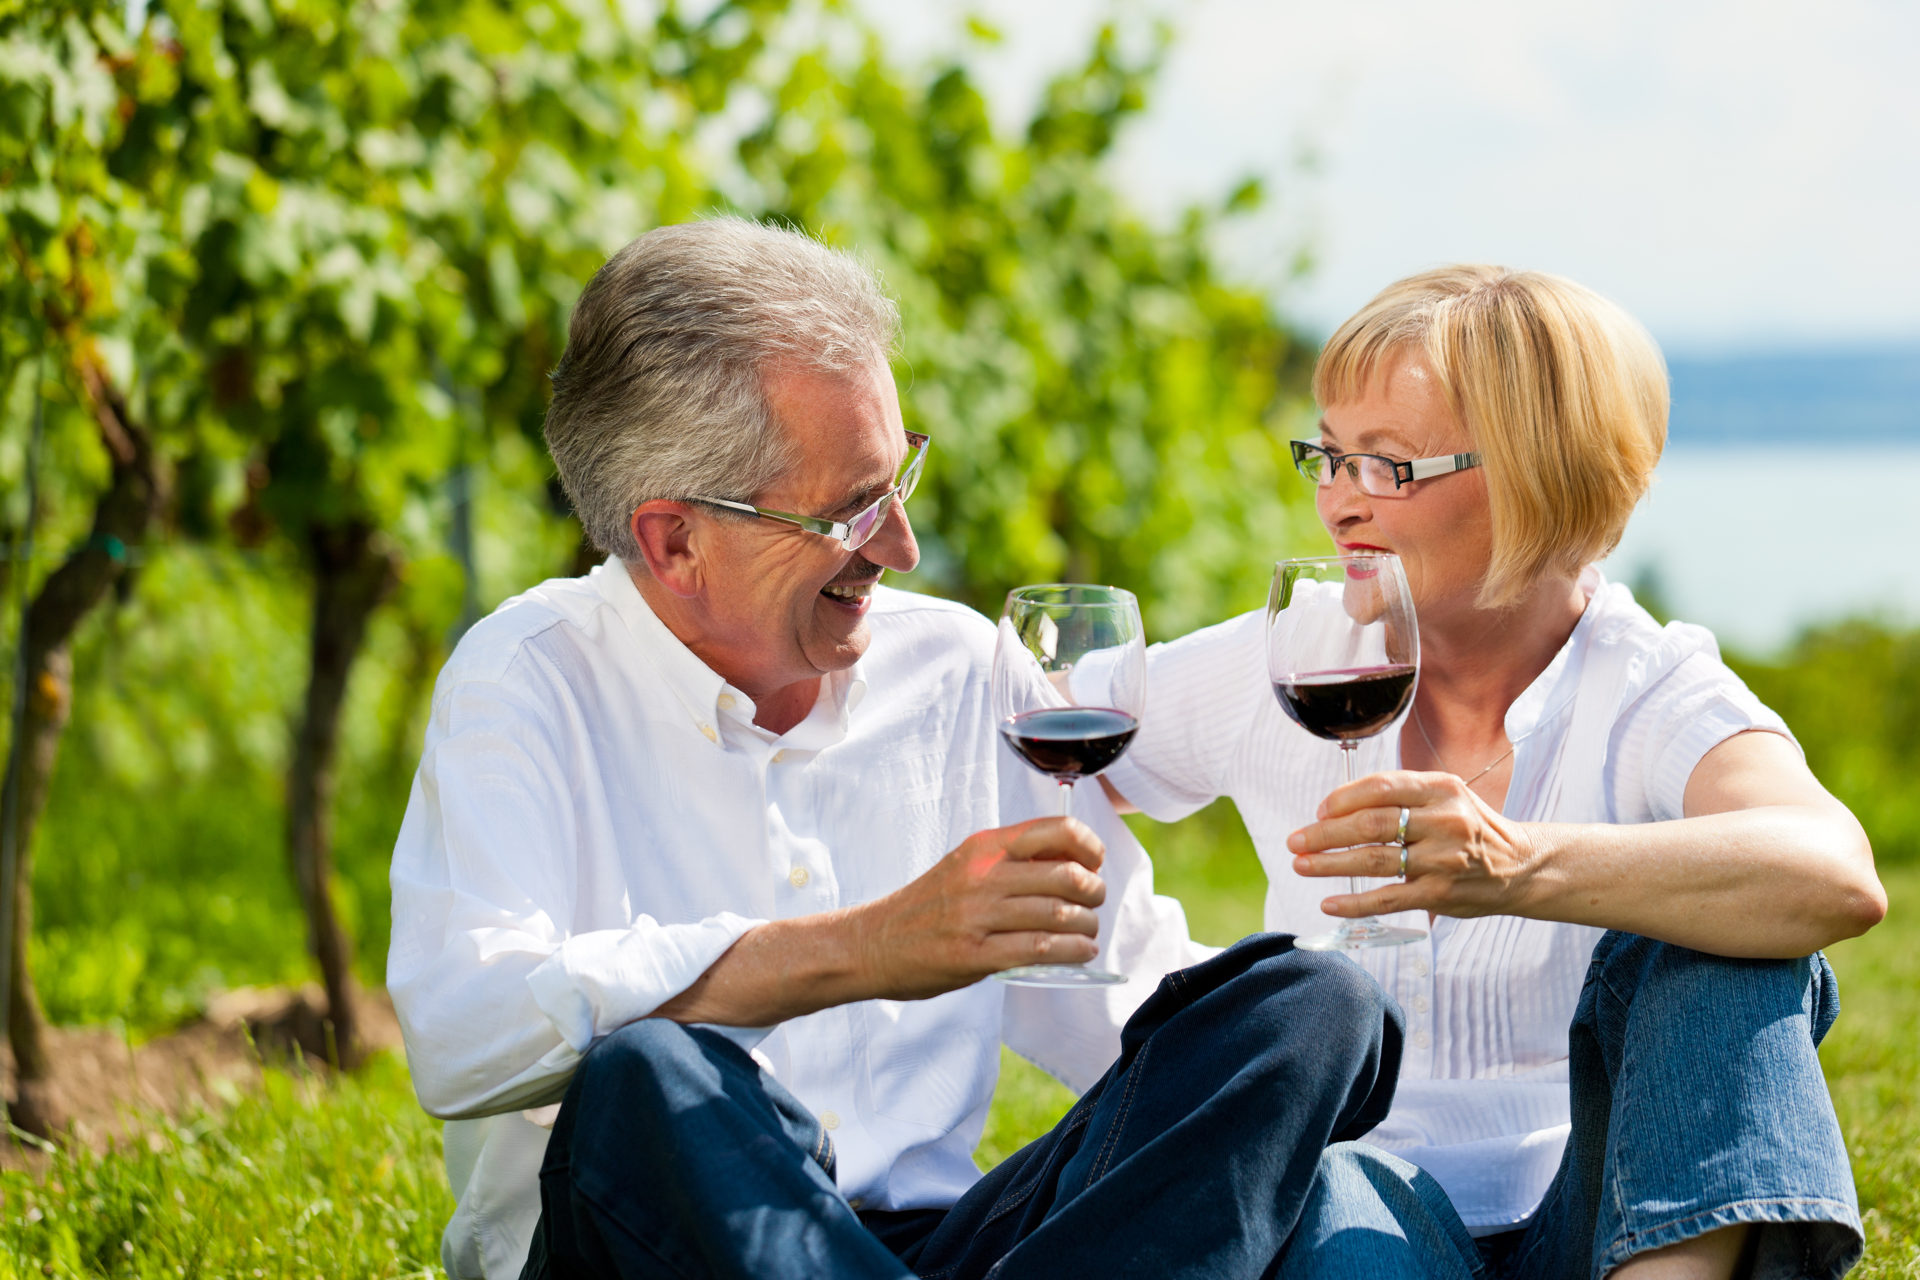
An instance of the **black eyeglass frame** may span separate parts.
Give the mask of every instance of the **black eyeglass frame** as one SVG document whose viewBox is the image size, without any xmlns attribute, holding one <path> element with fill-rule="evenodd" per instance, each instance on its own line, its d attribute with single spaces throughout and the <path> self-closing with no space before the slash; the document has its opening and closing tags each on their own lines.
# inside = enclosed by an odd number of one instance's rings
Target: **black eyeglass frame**
<svg viewBox="0 0 1920 1280">
<path fill-rule="evenodd" d="M 1387 465 L 1393 477 L 1395 493 L 1409 483 L 1480 466 L 1482 457 L 1475 451 L 1401 461 L 1384 455 L 1363 452 L 1337 453 L 1311 441 L 1293 440 L 1289 442 L 1295 469 L 1319 487 L 1330 487 L 1342 464 L 1351 459 L 1372 459 Z M 1317 479 L 1308 470 L 1309 458 L 1325 458 L 1327 479 Z M 1373 496 L 1388 496 L 1374 493 L 1362 485 L 1363 491 Z"/>
</svg>

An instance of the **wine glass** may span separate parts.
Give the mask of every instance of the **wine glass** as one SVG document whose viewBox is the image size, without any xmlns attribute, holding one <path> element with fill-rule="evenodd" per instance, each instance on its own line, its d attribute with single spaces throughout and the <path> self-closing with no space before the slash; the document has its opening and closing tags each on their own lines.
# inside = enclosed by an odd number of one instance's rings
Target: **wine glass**
<svg viewBox="0 0 1920 1280">
<path fill-rule="evenodd" d="M 1061 815 L 1070 813 L 1073 783 L 1102 770 L 1119 758 L 1135 736 L 1145 697 L 1145 650 L 1137 598 L 1115 587 L 1076 584 L 1023 586 L 1009 593 L 1000 622 L 992 675 L 992 704 L 1002 738 L 1024 763 L 1058 782 Z M 1012 968 L 992 975 L 1000 981 L 1024 985 L 1065 986 L 1101 985 L 1126 981 L 1124 975 L 1079 964 L 1036 964 Z"/>
<path fill-rule="evenodd" d="M 1347 782 L 1355 781 L 1358 743 L 1391 727 L 1411 705 L 1418 678 L 1418 637 L 1414 609 L 1399 557 L 1381 553 L 1281 561 L 1277 564 L 1268 605 L 1267 664 L 1275 695 L 1286 714 L 1309 733 L 1339 743 Z M 1390 926 L 1370 917 L 1343 921 L 1334 932 L 1297 938 L 1295 946 L 1311 950 L 1355 949 L 1403 944 L 1426 936 L 1425 930 Z M 1360 893 L 1358 877 L 1350 877 L 1350 891 Z"/>
</svg>

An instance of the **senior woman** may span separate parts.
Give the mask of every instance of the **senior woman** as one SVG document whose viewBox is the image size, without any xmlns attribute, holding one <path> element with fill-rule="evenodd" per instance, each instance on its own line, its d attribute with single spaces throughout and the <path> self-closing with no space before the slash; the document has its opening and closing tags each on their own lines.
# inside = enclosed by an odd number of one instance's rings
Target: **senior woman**
<svg viewBox="0 0 1920 1280">
<path fill-rule="evenodd" d="M 1366 1140 L 1327 1151 L 1314 1204 L 1283 1261 L 1280 1275 L 1573 1276 L 1840 1276 L 1863 1244 L 1849 1167 L 1815 1051 L 1838 1006 L 1822 947 L 1872 927 L 1886 910 L 1865 833 L 1809 771 L 1786 727 L 1720 660 L 1709 632 L 1658 623 L 1596 569 L 1647 487 L 1665 439 L 1666 369 L 1650 337 L 1618 308 L 1569 280 L 1466 265 L 1421 274 L 1392 285 L 1335 332 L 1315 367 L 1320 439 L 1293 445 L 1327 531 L 1342 552 L 1390 551 L 1402 558 L 1418 613 L 1422 660 L 1417 696 L 1401 731 L 1363 745 L 1365 778 L 1339 786 L 1336 753 L 1289 722 L 1267 691 L 1262 614 L 1249 614 L 1153 649 L 1142 734 L 1106 778 L 1128 803 L 1170 821 L 1224 794 L 1236 802 L 1269 875 L 1266 927 L 1300 934 L 1367 913 L 1432 929 L 1420 943 L 1351 953 L 1404 1007 L 1408 1034 L 1394 1111 Z M 1351 875 L 1375 879 L 1356 896 L 1321 881 Z M 1408 479 L 1408 460 L 1448 461 Z"/>
</svg>

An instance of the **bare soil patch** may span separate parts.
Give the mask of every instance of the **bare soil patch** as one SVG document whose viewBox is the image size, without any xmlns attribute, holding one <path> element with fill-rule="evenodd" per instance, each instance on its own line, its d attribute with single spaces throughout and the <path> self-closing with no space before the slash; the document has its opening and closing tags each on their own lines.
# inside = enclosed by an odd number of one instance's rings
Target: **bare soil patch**
<svg viewBox="0 0 1920 1280">
<path fill-rule="evenodd" d="M 336 1056 L 329 1042 L 324 996 L 316 983 L 299 988 L 243 989 L 217 996 L 202 1017 L 170 1033 L 135 1044 L 111 1027 L 50 1028 L 51 1048 L 58 1073 L 51 1093 L 68 1122 L 67 1141 L 99 1151 L 142 1138 L 157 1117 L 178 1118 L 196 1111 L 220 1109 L 259 1083 L 263 1066 L 301 1064 L 319 1074 L 331 1073 Z M 365 1050 L 400 1049 L 401 1038 L 390 1000 L 382 988 L 359 993 L 358 1014 Z M 36 1147 L 0 1139 L 0 1168 L 40 1168 L 48 1158 Z M 13 1095 L 12 1056 L 0 1042 L 0 1091 Z"/>
</svg>

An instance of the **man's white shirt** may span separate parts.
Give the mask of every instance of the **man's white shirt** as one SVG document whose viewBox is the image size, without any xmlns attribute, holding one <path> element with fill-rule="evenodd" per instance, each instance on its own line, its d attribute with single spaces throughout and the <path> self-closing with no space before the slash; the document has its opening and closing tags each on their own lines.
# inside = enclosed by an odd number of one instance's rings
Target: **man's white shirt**
<svg viewBox="0 0 1920 1280">
<path fill-rule="evenodd" d="M 419 770 L 395 851 L 388 984 L 400 1016 L 416 1088 L 428 1109 L 447 1118 L 447 1172 L 459 1205 L 442 1246 L 452 1276 L 517 1276 L 538 1211 L 537 1173 L 555 1103 L 591 1043 L 680 993 L 753 925 L 872 901 L 912 881 L 973 832 L 1053 812 L 1055 788 L 1000 744 L 988 699 L 994 627 L 963 606 L 880 587 L 873 595 L 870 649 L 853 668 L 826 678 L 810 716 L 782 736 L 755 727 L 753 702 L 706 666 L 653 615 L 622 565 L 613 559 L 581 579 L 552 580 L 507 603 L 467 633 L 439 677 Z M 862 1001 L 760 1029 L 724 1028 L 823 1122 L 838 1152 L 838 1186 L 858 1207 L 895 1209 L 950 1204 L 979 1176 L 973 1160 L 1005 1043 L 1077 1090 L 1092 1084 L 1118 1053 L 1118 1029 L 1163 973 L 1201 958 L 1176 902 L 1155 896 L 1146 855 L 1090 784 L 1077 789 L 1076 813 L 1107 842 L 1100 960 L 1133 976 L 1130 983 L 1098 990 L 1010 988 L 988 980 L 928 1001 Z"/>
</svg>

